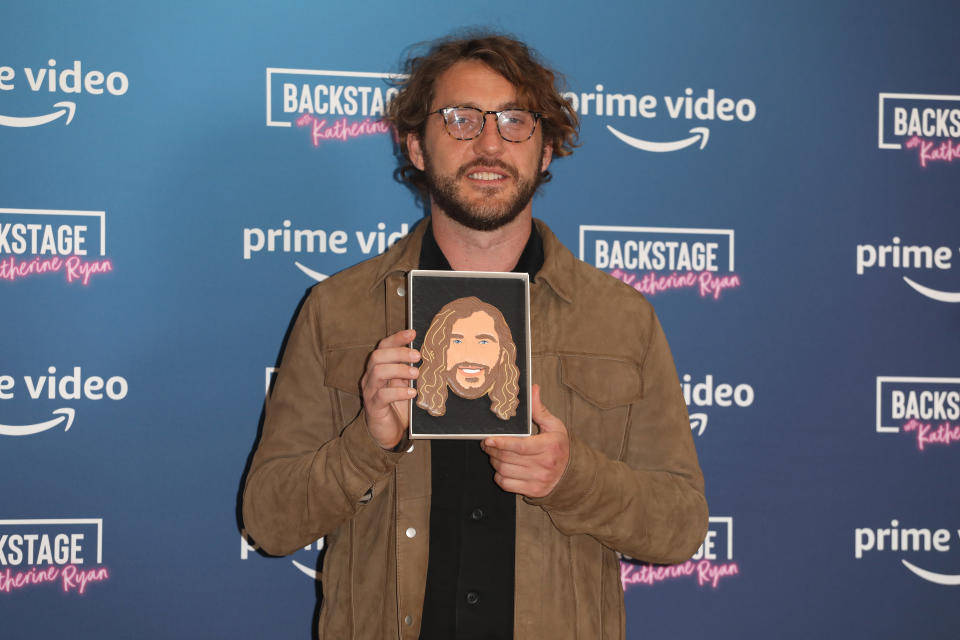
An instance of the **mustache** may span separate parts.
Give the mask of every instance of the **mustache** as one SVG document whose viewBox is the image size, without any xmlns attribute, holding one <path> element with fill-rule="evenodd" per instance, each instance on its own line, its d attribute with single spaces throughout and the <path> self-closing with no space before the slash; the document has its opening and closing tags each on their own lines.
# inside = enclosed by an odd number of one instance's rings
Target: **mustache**
<svg viewBox="0 0 960 640">
<path fill-rule="evenodd" d="M 516 168 L 499 159 L 490 159 L 488 160 L 480 159 L 462 166 L 457 173 L 457 178 L 461 178 L 479 168 L 498 168 L 503 170 L 516 180 L 520 176 Z"/>
</svg>

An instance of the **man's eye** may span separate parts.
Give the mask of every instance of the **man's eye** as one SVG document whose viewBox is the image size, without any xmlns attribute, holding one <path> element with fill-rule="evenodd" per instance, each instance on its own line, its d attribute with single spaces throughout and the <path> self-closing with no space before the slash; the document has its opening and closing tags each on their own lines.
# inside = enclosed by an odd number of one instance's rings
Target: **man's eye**
<svg viewBox="0 0 960 640">
<path fill-rule="evenodd" d="M 462 340 L 458 339 L 453 339 L 452 342 L 454 344 L 461 344 L 462 342 Z"/>
<path fill-rule="evenodd" d="M 488 344 L 489 341 L 485 339 L 481 339 L 479 342 L 479 344 L 483 345 Z"/>
<path fill-rule="evenodd" d="M 475 114 L 468 112 L 458 111 L 454 111 L 447 114 L 447 122 L 452 125 L 458 125 L 458 126 L 475 124 L 478 119 Z"/>
</svg>

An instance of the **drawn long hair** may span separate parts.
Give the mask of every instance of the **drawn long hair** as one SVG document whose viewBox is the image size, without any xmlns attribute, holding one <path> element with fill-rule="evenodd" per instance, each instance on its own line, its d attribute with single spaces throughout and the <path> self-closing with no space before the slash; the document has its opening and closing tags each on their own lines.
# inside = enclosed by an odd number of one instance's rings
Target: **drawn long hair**
<svg viewBox="0 0 960 640">
<path fill-rule="evenodd" d="M 492 385 L 489 390 L 491 410 L 500 420 L 507 420 L 515 415 L 519 402 L 519 369 L 516 364 L 516 347 L 510 330 L 500 310 L 474 296 L 455 299 L 448 303 L 435 315 L 425 336 L 421 349 L 422 363 L 418 380 L 418 392 L 417 405 L 435 417 L 445 415 L 448 390 L 446 375 L 446 352 L 449 347 L 453 324 L 457 320 L 466 318 L 479 311 L 487 314 L 493 319 L 495 331 L 499 337 L 501 350 L 498 362 L 489 372 Z"/>
</svg>

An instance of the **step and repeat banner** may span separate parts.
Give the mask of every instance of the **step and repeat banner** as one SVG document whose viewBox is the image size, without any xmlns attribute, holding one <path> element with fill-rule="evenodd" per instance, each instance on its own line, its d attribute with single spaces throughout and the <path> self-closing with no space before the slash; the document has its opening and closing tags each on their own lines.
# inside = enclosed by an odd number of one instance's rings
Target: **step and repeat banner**
<svg viewBox="0 0 960 640">
<path fill-rule="evenodd" d="M 323 539 L 286 558 L 268 558 L 245 538 L 236 506 L 286 332 L 303 295 L 316 281 L 385 250 L 423 218 L 423 209 L 392 173 L 397 166 L 391 132 L 381 119 L 406 47 L 474 24 L 507 31 L 528 42 L 566 76 L 565 95 L 582 119 L 581 148 L 551 166 L 555 178 L 534 201 L 534 210 L 576 255 L 639 290 L 653 302 L 670 340 L 706 482 L 711 527 L 693 559 L 672 567 L 622 561 L 629 638 L 955 638 L 960 620 L 960 472 L 960 83 L 955 46 L 960 7 L 956 2 L 629 2 L 345 3 L 280 0 L 270 3 L 6 2 L 0 10 L 0 473 L 0 638 L 311 638 L 321 591 Z"/>
</svg>

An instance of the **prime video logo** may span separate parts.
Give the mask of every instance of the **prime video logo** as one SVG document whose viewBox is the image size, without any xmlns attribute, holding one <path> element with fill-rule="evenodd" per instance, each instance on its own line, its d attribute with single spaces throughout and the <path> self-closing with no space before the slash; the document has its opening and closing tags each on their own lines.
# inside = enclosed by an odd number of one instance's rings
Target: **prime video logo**
<svg viewBox="0 0 960 640">
<path fill-rule="evenodd" d="M 901 272 L 911 270 L 926 278 L 947 276 L 952 269 L 953 248 L 949 246 L 912 245 L 902 243 L 900 236 L 893 236 L 889 244 L 857 244 L 856 249 L 856 273 L 858 277 L 864 275 L 868 270 L 872 271 L 893 269 Z M 941 302 L 960 303 L 960 291 L 949 291 L 935 288 L 919 282 L 907 275 L 901 275 L 903 281 L 915 291 L 928 298 Z"/>
<path fill-rule="evenodd" d="M 591 115 L 603 117 L 607 123 L 605 128 L 620 141 L 638 150 L 656 153 L 675 152 L 692 146 L 704 150 L 710 137 L 708 123 L 749 123 L 757 117 L 757 105 L 752 99 L 718 96 L 718 91 L 710 87 L 701 93 L 688 86 L 681 95 L 665 95 L 661 96 L 628 92 L 612 92 L 598 82 L 592 92 L 567 92 L 562 94 L 574 111 L 582 117 Z M 608 123 L 612 121 L 625 128 L 620 119 L 654 120 L 665 116 L 670 120 L 696 125 L 683 132 L 681 137 L 669 140 L 653 140 L 632 136 Z"/>
<path fill-rule="evenodd" d="M 903 527 L 898 519 L 891 519 L 889 527 L 874 528 L 870 527 L 857 528 L 854 532 L 854 559 L 861 560 L 867 554 L 874 554 L 884 552 L 894 552 L 901 555 L 922 553 L 929 554 L 943 554 L 951 551 L 951 530 L 945 528 Z M 928 582 L 943 586 L 960 586 L 960 574 L 935 572 L 912 563 L 905 558 L 901 558 L 901 564 L 915 575 Z M 960 528 L 955 531 L 960 538 Z"/>
<path fill-rule="evenodd" d="M 73 59 L 71 67 L 65 68 L 59 67 L 56 59 L 49 58 L 46 66 L 16 68 L 0 65 L 0 94 L 25 87 L 32 93 L 41 94 L 90 95 L 99 96 L 105 94 L 118 97 L 126 94 L 129 88 L 129 79 L 123 72 L 117 71 L 105 72 L 94 69 L 84 69 L 82 61 Z M 8 113 L 0 114 L 0 126 L 18 128 L 41 126 L 63 118 L 65 127 L 73 121 L 76 110 L 76 103 L 71 100 L 56 101 L 50 111 L 48 106 L 42 109 L 45 113 L 26 115 Z"/>
</svg>

